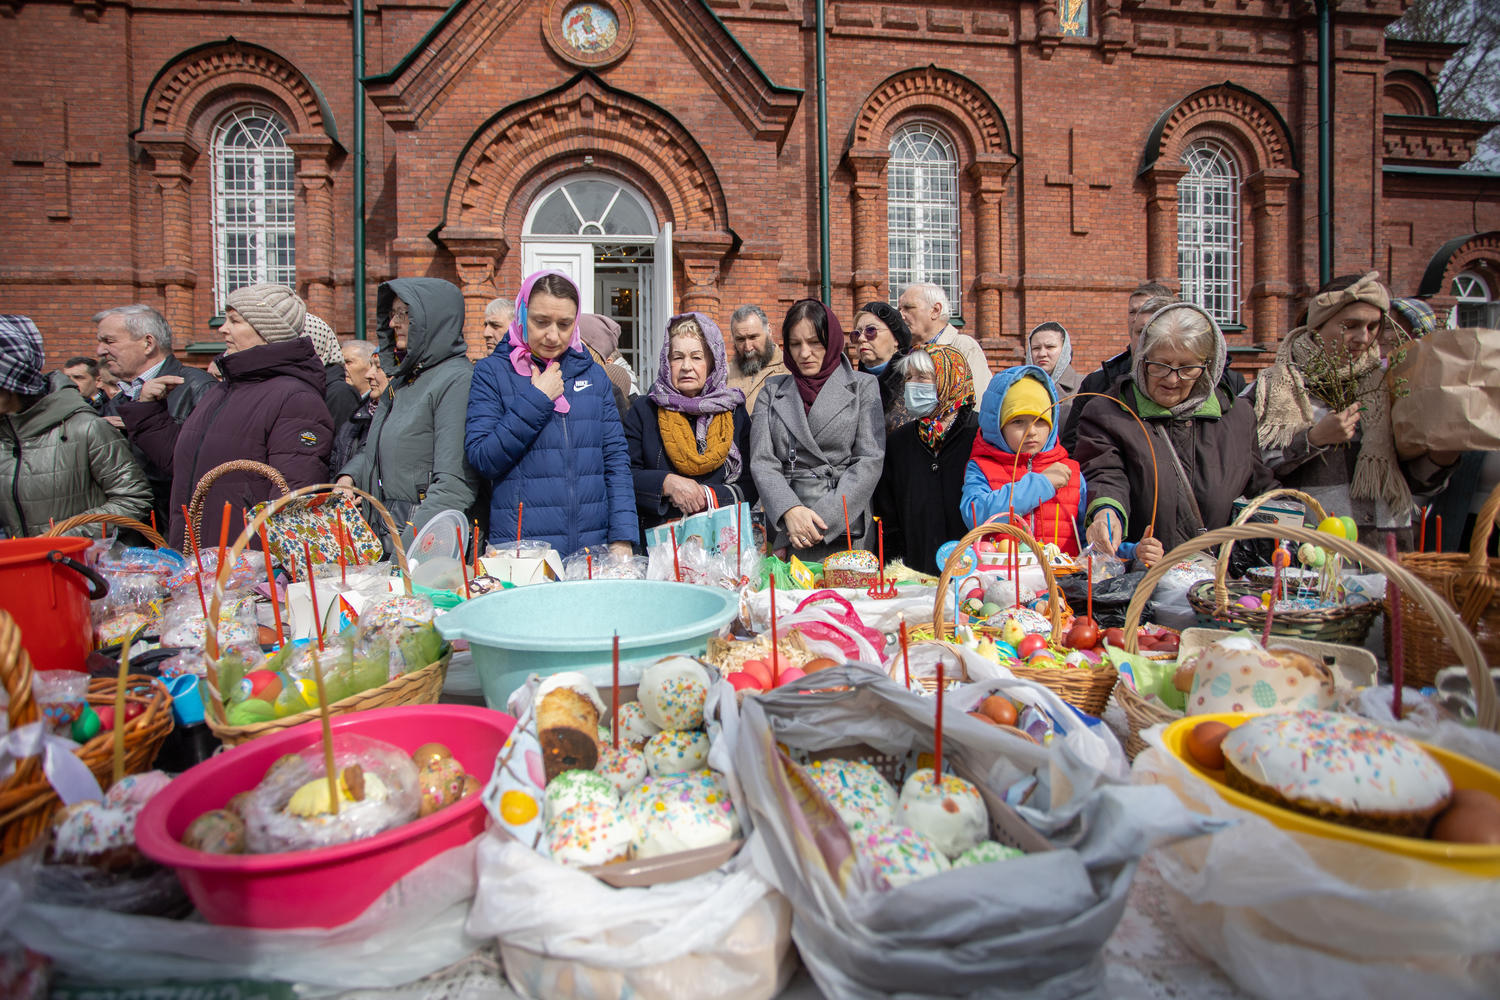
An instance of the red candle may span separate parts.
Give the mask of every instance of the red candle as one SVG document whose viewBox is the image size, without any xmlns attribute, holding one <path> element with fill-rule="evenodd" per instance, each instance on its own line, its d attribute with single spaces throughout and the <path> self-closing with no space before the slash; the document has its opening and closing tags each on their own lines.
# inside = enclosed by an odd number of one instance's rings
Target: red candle
<svg viewBox="0 0 1500 1000">
<path fill-rule="evenodd" d="M 592 580 L 592 557 L 591 553 L 586 553 L 586 561 L 587 575 L 589 580 Z"/>
<path fill-rule="evenodd" d="M 347 586 L 347 565 L 345 553 L 345 534 L 340 516 L 336 521 L 335 533 L 338 544 L 338 557 L 341 579 L 341 584 Z M 267 554 L 267 564 L 269 569 L 269 554 Z"/>
<path fill-rule="evenodd" d="M 1092 598 L 1093 558 L 1091 555 L 1087 562 L 1087 577 L 1086 581 L 1087 589 L 1087 620 L 1092 623 L 1093 622 L 1092 609 Z"/>
<path fill-rule="evenodd" d="M 877 526 L 879 574 L 878 578 L 881 591 L 884 591 L 885 586 L 884 565 L 883 528 L 883 521 L 880 517 L 875 517 L 875 522 Z"/>
<path fill-rule="evenodd" d="M 1435 552 L 1442 552 L 1442 536 L 1443 522 L 1442 515 L 1436 515 L 1435 520 Z"/>
<path fill-rule="evenodd" d="M 206 624 L 208 620 L 208 610 L 202 583 L 203 569 L 201 559 L 201 551 L 195 551 L 194 555 L 197 561 L 198 571 L 195 577 L 200 604 L 205 622 Z"/>
<path fill-rule="evenodd" d="M 522 521 L 524 510 L 524 502 L 518 502 L 518 510 L 516 536 L 516 553 L 518 557 L 520 553 L 519 545 L 522 537 Z"/>
<path fill-rule="evenodd" d="M 771 661 L 772 671 L 772 686 L 776 687 L 779 677 L 779 670 L 780 662 L 775 603 L 775 575 L 773 570 L 770 576 L 770 627 L 772 643 Z"/>
<path fill-rule="evenodd" d="M 1425 541 L 1427 525 L 1427 519 L 1430 512 L 1430 506 L 1421 508 L 1421 521 L 1419 531 L 1418 552 L 1425 552 Z"/>
<path fill-rule="evenodd" d="M 934 735 L 934 784 L 935 788 L 941 788 L 942 778 L 942 743 L 944 688 L 944 669 L 943 662 L 940 655 L 937 665 L 936 709 Z"/>
<path fill-rule="evenodd" d="M 903 665 L 905 689 L 910 690 L 909 643 L 907 625 L 902 614 L 899 619 L 899 634 Z"/>
<path fill-rule="evenodd" d="M 737 579 L 743 579 L 742 566 L 743 540 L 743 504 L 736 504 L 736 571 Z"/>
<path fill-rule="evenodd" d="M 611 730 L 613 747 L 618 751 L 619 745 L 618 710 L 620 696 L 619 681 L 620 643 L 617 630 L 613 636 L 612 657 L 612 688 L 611 711 Z"/>
<path fill-rule="evenodd" d="M 1281 578 L 1283 567 L 1289 564 L 1290 557 L 1286 550 L 1279 547 L 1273 553 L 1272 559 L 1273 569 L 1273 585 L 1271 591 L 1270 603 L 1266 610 L 1266 617 L 1263 627 L 1261 642 L 1263 647 L 1268 644 L 1273 623 L 1275 606 L 1279 596 L 1281 583 Z"/>
<path fill-rule="evenodd" d="M 1398 589 L 1394 581 L 1388 580 L 1387 588 L 1388 604 L 1391 610 L 1391 655 L 1390 662 L 1393 687 L 1393 715 L 1398 720 L 1402 719 L 1403 709 L 1404 666 L 1403 631 L 1403 610 Z M 1394 532 L 1387 532 L 1386 537 L 1386 553 L 1393 562 L 1399 560 L 1396 538 Z"/>
<path fill-rule="evenodd" d="M 674 575 L 677 582 L 681 582 L 681 577 L 678 545 L 675 533 L 675 526 L 669 529 L 669 534 L 671 539 L 673 556 Z"/>
<path fill-rule="evenodd" d="M 229 524 L 232 513 L 232 505 L 227 500 L 224 504 L 221 519 L 217 571 L 216 578 L 221 581 L 227 577 L 225 562 L 228 543 Z"/>
<path fill-rule="evenodd" d="M 1011 539 L 1010 563 L 1011 567 L 1011 572 L 1015 585 L 1015 603 L 1018 608 L 1021 604 L 1021 589 L 1019 575 L 1019 563 L 1017 547 L 1017 543 L 1015 539 Z"/>
<path fill-rule="evenodd" d="M 473 554 L 472 569 L 475 576 L 481 575 L 482 571 L 480 563 L 480 533 L 477 518 L 473 523 L 473 531 L 472 535 L 473 543 Z"/>
<path fill-rule="evenodd" d="M 847 497 L 845 494 L 842 499 L 844 517 L 846 524 L 846 547 L 852 551 L 852 534 L 848 511 Z"/>
<path fill-rule="evenodd" d="M 308 576 L 308 580 L 318 648 L 320 652 L 324 650 L 323 633 L 321 618 L 318 606 L 309 542 L 305 539 L 303 542 L 305 563 Z"/>
<path fill-rule="evenodd" d="M 153 508 L 150 512 L 150 523 L 153 530 L 159 532 L 156 515 Z"/>
<path fill-rule="evenodd" d="M 284 635 L 280 611 L 278 594 L 276 586 L 265 525 L 262 523 L 259 527 L 259 536 L 265 556 L 267 579 L 269 591 L 269 597 L 272 604 L 278 647 L 284 642 Z"/>
</svg>

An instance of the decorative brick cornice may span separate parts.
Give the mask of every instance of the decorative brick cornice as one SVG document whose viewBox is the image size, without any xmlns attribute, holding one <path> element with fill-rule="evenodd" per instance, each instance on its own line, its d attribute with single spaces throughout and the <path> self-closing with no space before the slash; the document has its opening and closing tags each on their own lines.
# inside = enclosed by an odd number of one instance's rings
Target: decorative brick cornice
<svg viewBox="0 0 1500 1000">
<path fill-rule="evenodd" d="M 514 195 L 538 172 L 560 162 L 591 156 L 597 169 L 613 163 L 630 164 L 645 172 L 656 185 L 674 224 L 681 231 L 721 232 L 729 230 L 727 203 L 716 173 L 705 151 L 677 120 L 657 106 L 608 86 L 587 71 L 561 87 L 505 108 L 477 130 L 458 160 L 446 199 L 440 237 L 450 227 L 499 227 L 507 232 L 520 231 L 520 219 L 506 220 L 508 210 L 523 211 Z"/>
<path fill-rule="evenodd" d="M 1253 92 L 1227 82 L 1195 92 L 1170 109 L 1160 118 L 1149 136 L 1143 158 L 1143 173 L 1162 162 L 1177 163 L 1198 133 L 1206 131 L 1228 138 L 1249 161 L 1241 166 L 1247 174 L 1269 169 L 1296 169 L 1295 158 L 1290 135 L 1284 120 L 1271 104 Z"/>
<path fill-rule="evenodd" d="M 1002 112 L 984 89 L 960 74 L 930 66 L 896 73 L 876 87 L 866 99 L 856 120 L 850 154 L 872 148 L 887 149 L 895 123 L 907 112 L 938 109 L 960 129 L 969 147 L 966 159 L 985 154 L 1011 154 L 1009 131 Z"/>
<path fill-rule="evenodd" d="M 1455 119 L 1436 116 L 1386 114 L 1383 119 L 1383 162 L 1389 164 L 1406 164 L 1448 167 L 1457 167 L 1467 162 L 1473 155 L 1477 142 L 1495 126 L 1494 121 Z"/>
<path fill-rule="evenodd" d="M 334 121 L 317 91 L 293 63 L 268 49 L 229 38 L 222 42 L 196 47 L 180 54 L 157 74 L 143 102 L 139 132 L 175 132 L 189 134 L 198 131 L 199 119 L 216 94 L 234 90 L 257 90 L 269 95 L 290 118 L 288 123 L 293 133 L 336 136 Z"/>
</svg>

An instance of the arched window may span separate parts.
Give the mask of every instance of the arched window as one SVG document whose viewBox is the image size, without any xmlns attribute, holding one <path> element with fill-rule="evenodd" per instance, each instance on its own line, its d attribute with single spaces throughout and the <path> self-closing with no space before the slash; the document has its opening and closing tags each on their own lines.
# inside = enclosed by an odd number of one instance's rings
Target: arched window
<svg viewBox="0 0 1500 1000">
<path fill-rule="evenodd" d="M 1178 182 L 1178 271 L 1183 299 L 1200 305 L 1222 325 L 1240 325 L 1240 170 L 1233 156 L 1225 146 L 1211 139 L 1194 142 L 1182 156 L 1189 172 Z"/>
<path fill-rule="evenodd" d="M 530 235 L 584 236 L 599 238 L 615 236 L 652 236 L 657 230 L 641 197 L 618 183 L 603 177 L 586 177 L 561 183 L 534 208 L 526 232 Z"/>
<path fill-rule="evenodd" d="M 288 125 L 276 114 L 265 107 L 251 106 L 230 111 L 216 126 L 211 145 L 214 249 L 215 253 L 215 306 L 222 312 L 225 296 L 232 290 L 250 284 L 269 282 L 295 287 L 295 171 L 293 151 L 287 146 Z"/>
<path fill-rule="evenodd" d="M 908 284 L 931 281 L 945 289 L 955 316 L 963 315 L 960 294 L 960 253 L 958 160 L 954 143 L 932 124 L 916 123 L 902 127 L 891 140 L 888 167 L 888 228 L 890 301 L 894 305 Z"/>
<path fill-rule="evenodd" d="M 1455 309 L 1455 325 L 1461 328 L 1484 327 L 1495 327 L 1500 321 L 1500 304 L 1494 303 L 1492 290 L 1482 276 L 1466 270 L 1456 276 L 1452 285 L 1452 294 L 1458 299 Z"/>
</svg>

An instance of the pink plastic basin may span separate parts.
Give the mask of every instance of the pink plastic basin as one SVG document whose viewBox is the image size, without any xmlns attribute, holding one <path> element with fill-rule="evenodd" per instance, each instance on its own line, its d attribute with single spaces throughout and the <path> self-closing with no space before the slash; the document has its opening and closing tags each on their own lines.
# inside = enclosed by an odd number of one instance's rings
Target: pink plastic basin
<svg viewBox="0 0 1500 1000">
<path fill-rule="evenodd" d="M 255 786 L 276 759 L 320 742 L 320 723 L 312 722 L 244 743 L 184 772 L 143 808 L 136 825 L 137 843 L 147 857 L 174 870 L 204 919 L 216 924 L 265 928 L 334 927 L 354 919 L 402 876 L 444 850 L 469 842 L 485 829 L 486 814 L 478 794 L 426 817 L 360 841 L 332 847 L 263 855 L 214 855 L 186 847 L 179 840 L 193 820 L 206 811 L 223 808 L 232 796 Z M 496 757 L 516 722 L 512 716 L 484 708 L 452 705 L 422 705 L 370 710 L 334 718 L 332 730 L 384 740 L 410 753 L 427 742 L 441 742 L 481 785 L 489 780 Z"/>
</svg>

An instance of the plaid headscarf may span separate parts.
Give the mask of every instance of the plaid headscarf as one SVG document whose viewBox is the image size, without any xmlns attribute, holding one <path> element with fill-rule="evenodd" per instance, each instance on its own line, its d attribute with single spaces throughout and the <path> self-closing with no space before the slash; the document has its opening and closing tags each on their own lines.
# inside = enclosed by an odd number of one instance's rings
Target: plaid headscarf
<svg viewBox="0 0 1500 1000">
<path fill-rule="evenodd" d="M 965 404 L 972 406 L 975 400 L 975 390 L 972 373 L 965 358 L 956 348 L 926 343 L 923 348 L 931 357 L 935 371 L 934 380 L 938 401 L 932 413 L 918 420 L 918 436 L 928 448 L 936 452 L 956 421 L 956 417 Z"/>
<path fill-rule="evenodd" d="M 1400 315 L 1409 327 L 1412 339 L 1419 339 L 1431 333 L 1436 329 L 1437 319 L 1434 309 L 1426 302 L 1417 298 L 1395 298 L 1390 301 L 1391 311 Z"/>
<path fill-rule="evenodd" d="M 0 388 L 23 395 L 41 395 L 47 391 L 47 382 L 43 375 L 44 357 L 41 336 L 35 324 L 29 317 L 18 315 L 0 315 Z"/>
</svg>

